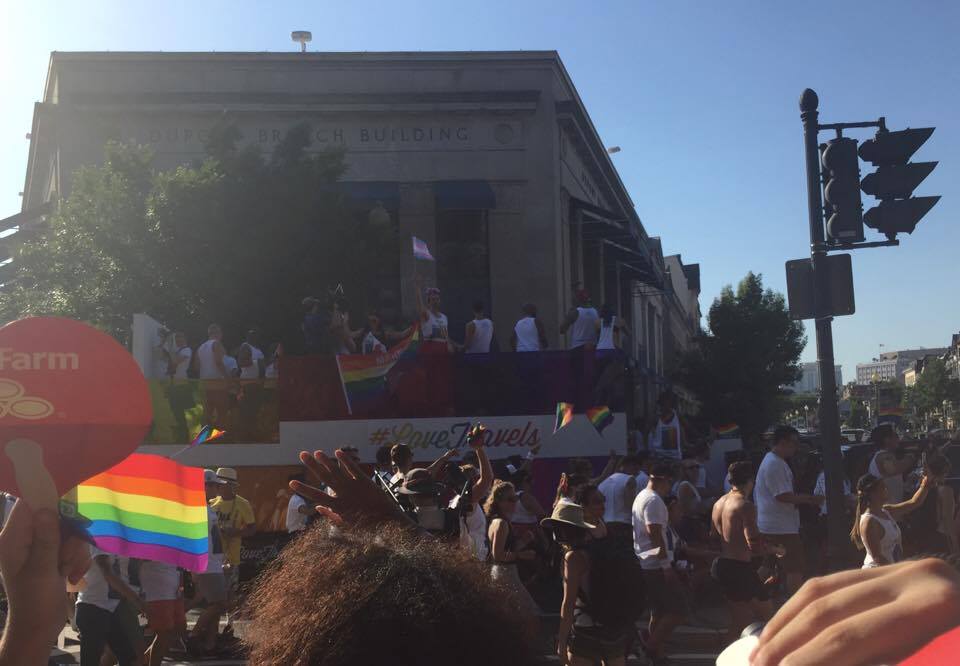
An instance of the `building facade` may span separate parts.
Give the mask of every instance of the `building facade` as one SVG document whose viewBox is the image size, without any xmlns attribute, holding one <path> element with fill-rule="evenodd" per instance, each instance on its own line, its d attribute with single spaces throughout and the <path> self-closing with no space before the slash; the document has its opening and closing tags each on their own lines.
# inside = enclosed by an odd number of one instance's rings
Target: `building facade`
<svg viewBox="0 0 960 666">
<path fill-rule="evenodd" d="M 818 394 L 821 388 L 818 362 L 801 363 L 802 377 L 798 382 L 789 387 L 795 394 Z M 842 365 L 835 365 L 835 379 L 837 387 L 843 387 L 842 370 Z"/>
<path fill-rule="evenodd" d="M 293 126 L 309 125 L 313 150 L 342 149 L 348 169 L 341 184 L 349 196 L 378 215 L 389 214 L 401 238 L 416 236 L 433 248 L 439 262 L 419 267 L 442 290 L 453 337 L 460 340 L 473 299 L 487 302 L 503 348 L 524 302 L 536 303 L 552 348 L 566 345 L 559 326 L 572 301 L 572 284 L 583 283 L 597 304 L 609 302 L 634 333 L 628 346 L 642 380 L 635 404 L 646 405 L 666 380 L 668 358 L 688 343 L 699 317 L 699 267 L 664 260 L 658 239 L 650 238 L 557 52 L 395 53 L 52 53 L 42 102 L 35 107 L 23 204 L 25 214 L 69 194 L 71 174 L 80 166 L 100 163 L 107 140 L 131 141 L 152 147 L 158 170 L 193 162 L 204 156 L 204 140 L 215 123 L 230 122 L 240 130 L 243 143 L 257 146 L 267 156 Z M 404 311 L 414 311 L 413 258 L 406 253 L 396 284 Z M 443 260 L 460 255 L 471 261 Z"/>
<path fill-rule="evenodd" d="M 932 349 L 915 349 L 881 353 L 879 357 L 868 363 L 857 364 L 856 383 L 862 385 L 867 385 L 873 382 L 875 376 L 881 381 L 895 381 L 903 384 L 905 380 L 904 373 L 917 361 L 929 356 L 940 356 L 949 351 L 945 348 L 934 348 Z"/>
</svg>

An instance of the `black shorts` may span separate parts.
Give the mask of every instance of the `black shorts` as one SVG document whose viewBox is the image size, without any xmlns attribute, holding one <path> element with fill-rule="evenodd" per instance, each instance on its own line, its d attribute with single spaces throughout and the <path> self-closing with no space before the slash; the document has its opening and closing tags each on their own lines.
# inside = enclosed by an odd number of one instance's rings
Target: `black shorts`
<svg viewBox="0 0 960 666">
<path fill-rule="evenodd" d="M 667 580 L 662 569 L 643 570 L 643 577 L 648 601 L 652 610 L 658 613 L 677 615 L 685 617 L 688 613 L 688 607 L 685 593 L 679 581 L 675 578 L 671 581 Z"/>
<path fill-rule="evenodd" d="M 769 600 L 769 595 L 755 569 L 751 563 L 727 558 L 718 558 L 713 561 L 711 568 L 711 576 L 720 586 L 725 597 L 732 602 L 748 602 L 754 599 L 764 601 Z"/>
<path fill-rule="evenodd" d="M 626 632 L 610 630 L 606 627 L 581 627 L 573 626 L 571 632 L 567 646 L 569 653 L 576 657 L 597 661 L 601 660 L 605 661 L 626 656 L 628 644 Z"/>
</svg>

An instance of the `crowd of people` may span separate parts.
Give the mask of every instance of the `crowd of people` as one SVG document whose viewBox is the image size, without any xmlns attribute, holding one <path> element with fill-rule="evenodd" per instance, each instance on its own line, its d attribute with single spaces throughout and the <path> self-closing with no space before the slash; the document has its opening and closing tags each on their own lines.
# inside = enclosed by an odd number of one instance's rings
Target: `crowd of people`
<svg viewBox="0 0 960 666">
<path fill-rule="evenodd" d="M 533 664 L 546 647 L 538 612 L 552 592 L 561 594 L 559 631 L 549 639 L 562 664 L 623 664 L 628 653 L 642 653 L 654 664 L 668 662 L 666 649 L 675 628 L 719 592 L 729 607 L 728 642 L 754 621 L 766 622 L 751 664 L 777 664 L 793 653 L 806 654 L 817 637 L 824 655 L 837 650 L 836 641 L 857 635 L 856 660 L 840 652 L 832 663 L 868 663 L 870 656 L 893 663 L 957 624 L 960 608 L 960 574 L 943 559 L 901 562 L 908 554 L 957 553 L 952 490 L 944 484 L 950 462 L 933 446 L 916 456 L 902 452 L 893 430 L 883 425 L 873 433 L 876 450 L 852 488 L 851 544 L 862 551 L 861 572 L 850 570 L 801 584 L 811 571 L 800 510 L 808 506 L 817 519 L 824 495 L 799 491 L 791 464 L 800 443 L 797 430 L 778 427 L 759 467 L 744 459 L 730 464 L 721 488 L 713 488 L 702 471 L 703 451 L 683 448 L 679 458 L 661 455 L 652 430 L 648 446 L 611 459 L 598 475 L 588 460 L 573 460 L 559 479 L 552 507 L 533 495 L 536 450 L 523 457 L 491 462 L 482 444 L 482 429 L 471 432 L 467 454 L 448 453 L 421 467 L 405 444 L 382 447 L 372 468 L 360 464 L 356 449 L 301 454 L 306 474 L 292 480 L 287 525 L 294 537 L 257 580 L 242 606 L 237 584 L 241 541 L 255 530 L 250 503 L 237 495 L 237 472 L 227 467 L 204 473 L 210 506 L 208 570 L 189 576 L 164 563 L 126 560 L 50 532 L 47 515 L 13 501 L 0 541 L 0 565 L 10 607 L 0 664 L 44 663 L 28 658 L 37 641 L 23 627 L 50 641 L 63 626 L 48 577 L 81 586 L 74 605 L 83 663 L 156 664 L 181 640 L 195 654 L 218 649 L 222 616 L 247 624 L 243 639 L 251 664 L 459 663 Z M 183 610 L 188 604 L 203 608 L 194 627 L 187 633 Z M 890 624 L 910 622 L 909 612 L 927 621 L 908 635 Z M 152 637 L 148 644 L 136 618 L 145 613 Z M 910 586 L 894 570 L 910 574 Z M 665 406 L 661 421 L 674 420 Z M 44 560 L 50 547 L 61 554 Z"/>
</svg>

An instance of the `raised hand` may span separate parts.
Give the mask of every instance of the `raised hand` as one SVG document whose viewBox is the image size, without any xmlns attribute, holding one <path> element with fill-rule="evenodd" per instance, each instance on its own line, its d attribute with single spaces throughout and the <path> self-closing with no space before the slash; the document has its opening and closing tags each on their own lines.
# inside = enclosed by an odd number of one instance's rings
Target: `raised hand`
<svg viewBox="0 0 960 666">
<path fill-rule="evenodd" d="M 334 497 L 315 487 L 296 481 L 290 481 L 290 489 L 315 503 L 317 512 L 339 525 L 373 525 L 384 522 L 394 521 L 413 524 L 403 513 L 395 501 L 375 484 L 344 451 L 338 449 L 335 453 L 336 460 L 329 458 L 321 449 L 311 454 L 304 451 L 300 453 L 300 459 L 314 478 L 328 487 L 336 493 Z"/>
</svg>

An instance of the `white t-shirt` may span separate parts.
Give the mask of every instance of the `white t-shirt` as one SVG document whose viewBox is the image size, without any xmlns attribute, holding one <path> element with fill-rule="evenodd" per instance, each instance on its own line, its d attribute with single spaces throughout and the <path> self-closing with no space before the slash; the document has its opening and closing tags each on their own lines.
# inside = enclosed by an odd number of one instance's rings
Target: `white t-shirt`
<svg viewBox="0 0 960 666">
<path fill-rule="evenodd" d="M 224 553 L 222 540 L 219 529 L 218 515 L 212 508 L 208 506 L 208 558 L 207 567 L 204 573 L 222 573 L 224 561 Z"/>
<path fill-rule="evenodd" d="M 599 350 L 612 350 L 616 348 L 614 338 L 614 331 L 617 324 L 617 317 L 612 317 L 609 325 L 605 324 L 601 318 L 600 323 L 600 330 L 596 348 Z"/>
<path fill-rule="evenodd" d="M 239 367 L 236 358 L 226 354 L 223 357 L 223 364 L 227 371 L 227 377 L 234 377 L 238 376 L 239 372 Z"/>
<path fill-rule="evenodd" d="M 825 479 L 825 472 L 820 472 L 816 481 L 813 493 L 816 496 L 826 496 Z M 846 479 L 843 480 L 843 491 L 845 496 L 848 497 L 852 495 L 850 482 Z M 820 507 L 820 515 L 827 515 L 828 510 L 826 501 Z"/>
<path fill-rule="evenodd" d="M 118 606 L 121 599 L 120 594 L 110 588 L 97 562 L 92 562 L 84 577 L 85 584 L 84 589 L 79 592 L 76 602 L 90 604 L 112 613 Z M 116 556 L 108 554 L 90 545 L 91 557 L 106 556 L 108 560 L 108 565 L 119 577 L 120 573 L 119 564 Z"/>
<path fill-rule="evenodd" d="M 470 345 L 464 349 L 464 353 L 489 353 L 493 335 L 493 322 L 488 318 L 482 319 L 475 319 L 471 322 L 474 324 L 474 335 Z"/>
<path fill-rule="evenodd" d="M 536 325 L 536 319 L 532 317 L 524 317 L 515 323 L 516 347 L 516 352 L 535 352 L 541 350 L 539 332 Z"/>
<path fill-rule="evenodd" d="M 214 346 L 218 343 L 211 338 L 199 346 L 196 352 L 198 364 L 198 374 L 200 379 L 217 379 L 222 377 L 216 364 L 215 357 Z"/>
<path fill-rule="evenodd" d="M 596 309 L 592 307 L 576 307 L 578 314 L 577 318 L 570 327 L 570 348 L 573 349 L 589 344 L 595 345 L 597 341 L 597 334 L 596 323 L 599 319 L 599 315 Z"/>
<path fill-rule="evenodd" d="M 446 315 L 442 313 L 435 314 L 431 311 L 427 311 L 427 318 L 423 321 L 422 330 L 424 340 L 441 341 L 446 341 L 448 338 L 448 320 Z"/>
<path fill-rule="evenodd" d="M 152 601 L 173 600 L 177 599 L 180 583 L 180 574 L 178 568 L 172 565 L 155 561 L 143 561 L 140 570 L 140 580 L 145 599 L 148 602 Z"/>
<path fill-rule="evenodd" d="M 792 471 L 786 461 L 770 451 L 765 456 L 757 472 L 754 495 L 758 513 L 758 526 L 761 533 L 774 535 L 791 534 L 799 534 L 800 518 L 796 505 L 778 501 L 777 496 L 786 493 L 794 493 L 794 477 Z"/>
<path fill-rule="evenodd" d="M 632 519 L 634 538 L 634 550 L 636 555 L 640 560 L 642 568 L 649 570 L 653 570 L 670 567 L 670 559 L 661 559 L 656 555 L 641 555 L 655 548 L 647 527 L 648 523 L 660 525 L 665 529 L 669 521 L 668 510 L 663 500 L 653 489 L 645 488 L 639 493 L 634 501 L 632 509 Z"/>
<path fill-rule="evenodd" d="M 605 499 L 603 520 L 607 523 L 615 522 L 628 524 L 632 522 L 632 505 L 634 497 L 628 500 L 625 496 L 625 489 L 630 479 L 635 479 L 635 488 L 639 491 L 647 485 L 645 481 L 641 486 L 641 480 L 622 472 L 616 472 L 599 484 L 598 489 Z"/>
<path fill-rule="evenodd" d="M 308 516 L 299 512 L 299 508 L 307 505 L 306 500 L 299 495 L 295 494 L 289 499 L 286 516 L 286 528 L 289 534 L 305 529 L 307 522 Z"/>
<path fill-rule="evenodd" d="M 188 345 L 177 350 L 176 355 L 180 361 L 175 370 L 172 376 L 176 379 L 187 379 L 187 372 L 191 362 L 193 354 L 192 350 Z"/>
</svg>

